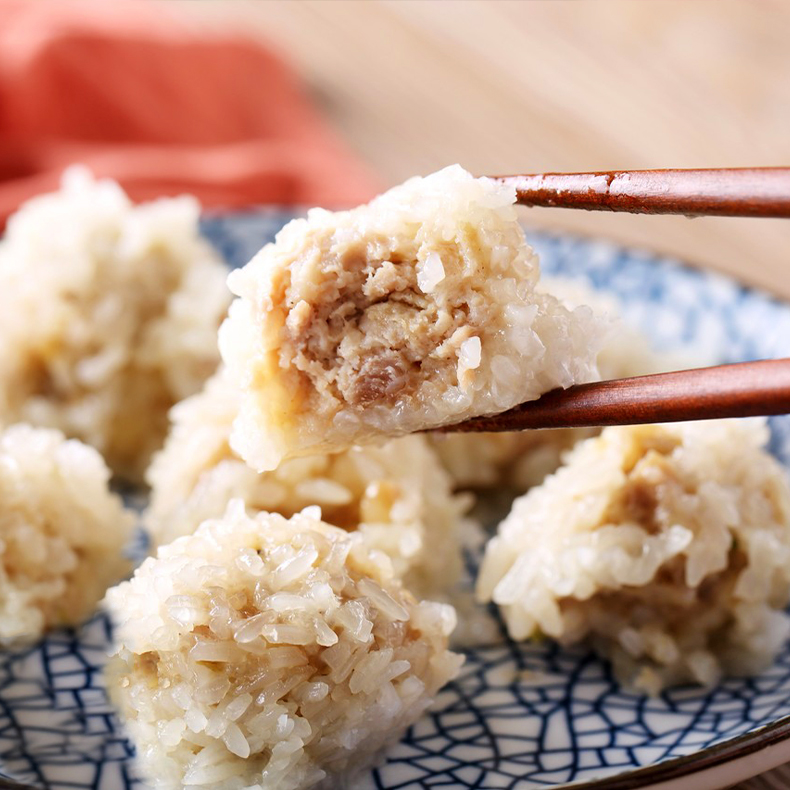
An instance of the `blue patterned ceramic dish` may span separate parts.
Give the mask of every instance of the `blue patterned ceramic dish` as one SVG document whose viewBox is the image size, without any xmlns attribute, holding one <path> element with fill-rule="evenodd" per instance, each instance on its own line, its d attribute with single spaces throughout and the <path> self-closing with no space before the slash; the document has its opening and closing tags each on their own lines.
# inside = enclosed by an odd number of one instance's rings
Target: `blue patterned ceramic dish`
<svg viewBox="0 0 790 790">
<path fill-rule="evenodd" d="M 583 650 L 561 650 L 550 644 L 516 645 L 503 634 L 497 643 L 470 650 L 460 677 L 442 692 L 432 713 L 424 717 L 388 755 L 388 763 L 365 779 L 361 787 L 394 790 L 429 788 L 509 788 L 527 790 L 577 784 L 587 790 L 719 788 L 767 769 L 790 758 L 790 644 L 781 654 L 773 667 L 757 678 L 727 680 L 711 691 L 680 687 L 654 700 L 626 693 L 613 680 L 607 665 Z M 106 619 L 99 615 L 77 632 L 56 632 L 34 649 L 0 655 L 0 777 L 29 786 L 65 790 L 143 790 L 135 779 L 131 748 L 120 732 L 102 688 L 100 670 L 112 636 Z M 542 258 L 545 273 L 587 277 L 596 288 L 615 293 L 625 305 L 626 319 L 642 328 L 661 347 L 693 346 L 709 358 L 732 361 L 790 355 L 790 306 L 743 287 L 722 276 L 691 270 L 677 263 L 596 240 L 538 234 L 530 235 Z M 206 217 L 203 230 L 233 266 L 242 265 L 289 217 L 275 211 Z M 785 463 L 790 462 L 790 419 L 773 419 L 773 450 Z"/>
</svg>

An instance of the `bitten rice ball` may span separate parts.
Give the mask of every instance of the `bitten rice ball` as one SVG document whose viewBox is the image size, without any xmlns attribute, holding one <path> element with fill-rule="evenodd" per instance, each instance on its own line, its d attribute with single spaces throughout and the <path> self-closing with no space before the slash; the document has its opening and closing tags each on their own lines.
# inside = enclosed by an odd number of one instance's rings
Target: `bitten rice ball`
<svg viewBox="0 0 790 790">
<path fill-rule="evenodd" d="M 478 581 L 479 599 L 498 603 L 514 640 L 544 634 L 568 644 L 587 638 L 604 655 L 612 659 L 617 676 L 627 685 L 656 694 L 663 687 L 687 681 L 713 685 L 723 673 L 754 674 L 768 665 L 790 632 L 784 608 L 790 598 L 790 489 L 784 468 L 764 450 L 770 434 L 763 419 L 606 428 L 599 437 L 582 442 L 570 454 L 564 467 L 517 501 L 487 548 Z"/>
<path fill-rule="evenodd" d="M 110 472 L 95 450 L 75 440 L 66 440 L 60 432 L 19 424 L 0 431 L 0 644 L 33 641 L 51 627 L 78 624 L 90 614 L 104 594 L 107 587 L 121 578 L 132 568 L 121 554 L 134 526 L 134 516 L 125 510 L 119 497 L 110 493 L 108 486 Z"/>
<path fill-rule="evenodd" d="M 167 427 L 167 411 L 175 402 L 199 390 L 219 361 L 216 333 L 230 300 L 224 265 L 198 232 L 199 205 L 193 198 L 183 197 L 134 206 L 115 182 L 94 179 L 81 167 L 66 171 L 60 191 L 30 200 L 10 220 L 0 248 L 0 424 L 20 421 L 58 429 L 99 449 L 117 475 L 139 481 L 153 451 L 162 445 Z"/>
<path fill-rule="evenodd" d="M 600 432 L 593 428 L 534 430 L 521 432 L 430 434 L 429 439 L 458 488 L 485 488 L 504 486 L 523 492 L 540 483 L 560 466 L 563 455 L 578 442 Z M 642 332 L 622 321 L 620 304 L 614 296 L 593 289 L 585 280 L 547 277 L 539 282 L 538 289 L 558 297 L 569 310 L 584 304 L 590 306 L 603 323 L 610 326 L 597 360 L 600 378 L 604 380 L 664 372 L 669 370 L 700 366 L 701 360 L 684 350 L 667 353 L 655 350 Z"/>
<path fill-rule="evenodd" d="M 220 790 L 292 790 L 320 785 L 331 789 L 376 762 L 384 746 L 397 741 L 432 701 L 438 690 L 456 675 L 463 658 L 447 651 L 447 640 L 456 620 L 452 606 L 418 601 L 393 578 L 389 560 L 368 550 L 359 537 L 321 522 L 306 511 L 289 520 L 271 513 L 248 518 L 240 501 L 234 501 L 222 519 L 203 523 L 194 535 L 177 539 L 144 562 L 132 579 L 107 592 L 107 602 L 117 626 L 118 651 L 108 664 L 108 685 L 135 744 L 140 768 L 152 787 L 162 790 L 204 787 Z"/>
<path fill-rule="evenodd" d="M 469 495 L 453 495 L 451 481 L 424 437 L 415 435 L 393 440 L 380 447 L 356 447 L 337 454 L 325 454 L 283 461 L 275 471 L 257 474 L 234 454 L 229 445 L 232 422 L 238 412 L 240 397 L 223 371 L 209 381 L 204 391 L 178 404 L 172 411 L 172 428 L 164 449 L 157 454 L 146 476 L 152 489 L 151 503 L 143 520 L 156 545 L 193 533 L 202 520 L 221 517 L 231 499 L 241 498 L 249 512 L 270 511 L 289 517 L 310 505 L 319 505 L 324 521 L 350 531 L 358 529 L 371 547 L 385 552 L 392 560 L 396 574 L 420 597 L 448 598 L 461 573 L 460 521 L 471 504 Z"/>
<path fill-rule="evenodd" d="M 287 225 L 245 268 L 231 274 L 228 284 L 237 297 L 219 335 L 222 355 L 244 395 L 230 444 L 256 470 L 272 470 L 286 457 L 341 449 L 504 410 L 553 388 L 596 378 L 595 361 L 603 333 L 589 308 L 568 309 L 552 296 L 535 291 L 540 268 L 517 220 L 514 190 L 454 166 L 424 178 L 414 178 L 353 211 L 333 213 L 317 209 Z"/>
</svg>

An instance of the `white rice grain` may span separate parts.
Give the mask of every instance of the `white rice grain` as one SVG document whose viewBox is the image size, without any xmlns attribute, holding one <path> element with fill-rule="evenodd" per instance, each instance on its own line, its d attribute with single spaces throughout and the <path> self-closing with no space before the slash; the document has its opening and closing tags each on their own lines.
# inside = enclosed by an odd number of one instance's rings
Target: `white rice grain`
<svg viewBox="0 0 790 790">
<path fill-rule="evenodd" d="M 110 472 L 98 452 L 76 440 L 67 440 L 60 431 L 19 424 L 0 431 L 0 646 L 35 640 L 52 627 L 78 624 L 92 613 L 108 586 L 116 582 L 129 571 L 130 565 L 123 555 L 123 549 L 130 538 L 135 522 L 134 514 L 124 508 L 121 499 L 109 490 Z"/>
<path fill-rule="evenodd" d="M 242 269 L 230 274 L 229 287 L 237 296 L 219 333 L 222 357 L 242 396 L 230 441 L 233 448 L 256 471 L 275 470 L 285 458 L 347 449 L 497 411 L 538 397 L 542 392 L 596 377 L 596 354 L 603 340 L 602 327 L 589 309 L 569 309 L 552 296 L 535 290 L 540 273 L 537 257 L 527 244 L 514 208 L 515 190 L 487 179 L 477 179 L 456 165 L 422 178 L 414 178 L 356 209 L 342 212 L 311 211 L 306 218 L 292 221 Z M 533 311 L 531 320 L 511 325 L 506 315 L 509 307 Z"/>
<path fill-rule="evenodd" d="M 167 428 L 167 411 L 174 403 L 198 391 L 220 361 L 215 334 L 230 301 L 224 264 L 198 232 L 200 205 L 188 195 L 135 206 L 115 182 L 95 179 L 83 167 L 66 171 L 60 191 L 32 199 L 10 218 L 0 249 L 0 425 L 19 421 L 58 429 L 97 448 L 115 473 L 139 483 L 152 453 L 162 445 Z"/>
<path fill-rule="evenodd" d="M 202 520 L 222 516 L 230 501 L 238 497 L 249 512 L 277 512 L 289 517 L 309 507 L 319 506 L 318 518 L 356 533 L 370 547 L 386 553 L 403 582 L 419 596 L 450 599 L 462 569 L 459 531 L 464 513 L 472 503 L 468 495 L 454 495 L 451 480 L 425 437 L 415 435 L 394 440 L 381 447 L 354 448 L 342 453 L 291 459 L 272 472 L 257 474 L 239 459 L 229 447 L 230 430 L 240 398 L 224 371 L 217 373 L 201 393 L 177 405 L 172 412 L 173 426 L 164 450 L 157 455 L 147 475 L 153 493 L 143 521 L 156 545 L 193 532 Z M 239 567 L 262 574 L 262 562 L 254 551 L 238 556 Z M 314 587 L 311 596 L 327 588 Z"/>
<path fill-rule="evenodd" d="M 259 514 L 253 519 L 232 502 L 222 519 L 205 522 L 195 533 L 158 549 L 157 557 L 146 560 L 130 580 L 107 592 L 107 603 L 117 628 L 118 648 L 107 669 L 108 686 L 137 748 L 139 769 L 154 790 L 180 790 L 185 786 L 229 790 L 300 790 L 324 781 L 337 788 L 381 759 L 382 750 L 418 718 L 444 683 L 457 673 L 462 658 L 447 651 L 446 605 L 417 601 L 392 574 L 391 562 L 341 529 L 324 524 L 303 512 L 288 520 L 276 514 Z M 194 621 L 229 618 L 227 635 L 207 634 L 205 625 L 185 626 L 183 611 L 195 612 Z M 209 567 L 213 582 L 209 587 L 201 581 Z M 249 561 L 253 551 L 264 567 Z M 161 624 L 153 630 L 148 625 L 155 617 Z"/>
<path fill-rule="evenodd" d="M 750 674 L 767 666 L 790 631 L 790 619 L 782 610 L 790 599 L 790 488 L 785 470 L 764 449 L 769 435 L 764 419 L 608 428 L 577 446 L 556 473 L 518 500 L 487 547 L 478 582 L 479 599 L 498 603 L 512 637 L 519 640 L 543 633 L 566 644 L 586 639 L 611 660 L 621 681 L 653 694 L 678 682 L 715 683 L 723 673 Z"/>
</svg>

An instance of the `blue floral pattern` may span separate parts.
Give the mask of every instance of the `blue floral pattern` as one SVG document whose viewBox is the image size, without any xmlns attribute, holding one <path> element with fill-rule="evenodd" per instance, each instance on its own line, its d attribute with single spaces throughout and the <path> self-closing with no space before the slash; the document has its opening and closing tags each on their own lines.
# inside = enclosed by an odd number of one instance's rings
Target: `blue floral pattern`
<svg viewBox="0 0 790 790">
<path fill-rule="evenodd" d="M 790 715 L 790 645 L 766 673 L 751 679 L 728 679 L 711 691 L 687 687 L 670 690 L 655 700 L 624 692 L 612 678 L 608 665 L 584 650 L 560 649 L 552 643 L 514 644 L 501 628 L 498 642 L 470 650 L 459 678 L 440 693 L 435 705 L 388 754 L 387 763 L 361 780 L 360 789 L 415 790 L 422 788 L 544 788 L 596 779 L 695 753 Z M 111 626 L 101 614 L 77 631 L 56 631 L 37 647 L 0 654 L 0 776 L 55 790 L 143 790 L 134 776 L 133 750 L 121 733 L 103 689 L 100 670 L 111 641 Z M 595 240 L 536 232 L 529 234 L 548 274 L 588 278 L 595 288 L 614 293 L 622 300 L 626 319 L 644 330 L 660 348 L 688 346 L 706 358 L 724 361 L 790 356 L 790 306 L 716 274 L 692 270 L 677 262 Z M 243 265 L 262 244 L 270 240 L 290 215 L 272 211 L 205 216 L 203 230 L 232 266 Z M 773 452 L 790 464 L 790 416 L 772 419 Z"/>
</svg>

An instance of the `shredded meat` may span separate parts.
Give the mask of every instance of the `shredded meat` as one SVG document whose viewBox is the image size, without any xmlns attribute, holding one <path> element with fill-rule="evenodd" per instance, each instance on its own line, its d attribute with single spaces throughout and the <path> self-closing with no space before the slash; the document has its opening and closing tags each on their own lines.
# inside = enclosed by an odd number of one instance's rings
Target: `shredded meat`
<svg viewBox="0 0 790 790">
<path fill-rule="evenodd" d="M 413 391 L 418 384 L 421 362 L 445 341 L 457 322 L 467 319 L 463 313 L 455 317 L 443 316 L 417 288 L 413 265 L 399 252 L 385 249 L 387 240 L 379 239 L 363 246 L 346 249 L 331 268 L 335 275 L 332 298 L 317 301 L 309 311 L 301 301 L 294 306 L 285 325 L 290 348 L 284 354 L 312 380 L 314 386 L 353 406 L 366 406 L 377 403 L 390 405 Z M 312 240 L 326 258 L 332 239 L 319 237 Z"/>
<path fill-rule="evenodd" d="M 406 364 L 400 355 L 396 353 L 384 352 L 364 358 L 360 369 L 349 374 L 339 376 L 339 388 L 347 403 L 362 406 L 376 402 L 393 403 L 403 391 L 409 378 Z"/>
</svg>

